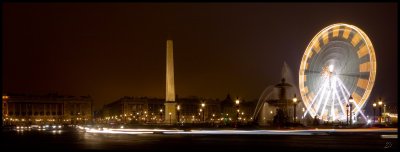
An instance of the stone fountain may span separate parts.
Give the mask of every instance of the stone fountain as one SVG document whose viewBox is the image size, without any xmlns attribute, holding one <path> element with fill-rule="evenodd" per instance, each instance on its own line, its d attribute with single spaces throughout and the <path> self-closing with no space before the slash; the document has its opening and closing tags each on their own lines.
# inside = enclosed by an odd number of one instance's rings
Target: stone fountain
<svg viewBox="0 0 400 152">
<path fill-rule="evenodd" d="M 256 108 L 253 115 L 254 121 L 258 124 L 262 126 L 266 126 L 277 125 L 282 126 L 289 123 L 293 122 L 294 114 L 293 107 L 294 109 L 293 101 L 294 95 L 301 102 L 299 91 L 293 81 L 290 70 L 285 62 L 282 71 L 282 77 L 281 82 L 275 85 L 271 85 L 266 88 L 261 95 L 256 106 Z M 297 111 L 296 109 L 297 123 L 302 117 L 304 107 L 303 103 L 297 101 Z M 287 79 L 288 79 L 293 82 L 288 82 Z"/>
</svg>

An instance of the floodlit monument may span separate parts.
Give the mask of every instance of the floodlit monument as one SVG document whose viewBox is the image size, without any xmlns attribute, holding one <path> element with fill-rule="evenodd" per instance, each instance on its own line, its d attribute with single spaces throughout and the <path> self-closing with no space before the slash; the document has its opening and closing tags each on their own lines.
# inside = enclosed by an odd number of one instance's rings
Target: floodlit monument
<svg viewBox="0 0 400 152">
<path fill-rule="evenodd" d="M 166 89 L 165 108 L 165 123 L 170 124 L 172 124 L 176 122 L 176 106 L 175 97 L 174 78 L 174 73 L 173 54 L 173 40 L 167 40 L 167 47 L 166 66 Z"/>
</svg>

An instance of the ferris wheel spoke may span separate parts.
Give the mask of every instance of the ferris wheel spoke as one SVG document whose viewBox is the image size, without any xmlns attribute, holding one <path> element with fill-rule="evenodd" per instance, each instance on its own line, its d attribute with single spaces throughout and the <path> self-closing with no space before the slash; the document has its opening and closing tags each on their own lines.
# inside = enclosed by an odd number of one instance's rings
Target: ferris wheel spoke
<svg viewBox="0 0 400 152">
<path fill-rule="evenodd" d="M 323 79 L 324 85 L 323 83 L 322 87 L 320 87 L 316 95 L 312 100 L 311 104 L 308 106 L 307 110 L 304 115 L 305 117 L 307 113 L 310 112 L 310 113 L 313 112 L 315 116 L 317 114 L 317 110 L 316 112 L 314 108 L 312 108 L 312 106 L 321 94 L 323 94 L 325 90 L 326 86 L 325 84 L 328 82 L 325 81 L 326 79 L 327 78 Z M 312 110 L 314 111 L 309 111 Z"/>
<path fill-rule="evenodd" d="M 306 113 L 305 111 L 304 116 L 306 116 L 306 115 L 309 111 L 312 112 L 310 110 L 312 106 L 315 102 L 315 101 L 319 96 L 322 90 L 324 90 L 325 86 L 326 85 L 322 85 L 322 87 L 320 87 L 317 93 L 313 99 L 312 99 L 311 103 L 307 108 Z M 325 80 L 324 78 L 324 81 L 326 84 Z"/>
<path fill-rule="evenodd" d="M 321 74 L 321 71 L 307 70 L 305 70 L 305 73 L 314 74 Z"/>
<path fill-rule="evenodd" d="M 366 120 L 366 118 L 364 114 L 363 112 L 362 114 L 360 107 L 359 108 L 357 101 L 354 105 L 356 106 L 354 110 L 355 111 L 355 115 L 356 117 L 359 111 L 365 120 Z M 338 81 L 342 86 L 347 93 L 349 97 L 350 95 L 350 94 L 346 87 L 344 86 L 342 81 L 339 79 L 338 80 L 340 81 Z"/>
<path fill-rule="evenodd" d="M 325 110 L 327 104 L 332 90 L 330 89 L 332 88 L 329 88 L 327 94 L 324 104 L 322 108 L 321 114 L 321 118 L 324 114 Z"/>
<path fill-rule="evenodd" d="M 344 99 L 348 98 L 347 97 L 347 95 L 346 95 L 344 90 L 339 83 L 339 81 L 336 81 L 339 86 L 339 88 L 342 94 L 343 98 Z M 343 100 L 346 102 L 344 103 L 348 104 L 348 101 L 347 100 Z"/>
<path fill-rule="evenodd" d="M 365 77 L 369 75 L 369 73 L 343 73 L 339 74 L 335 74 L 339 76 L 354 77 L 358 77 L 356 78 L 361 77 Z"/>
<path fill-rule="evenodd" d="M 334 109 L 335 111 L 335 106 L 334 93 L 333 95 L 334 91 L 334 89 L 332 86 L 332 90 L 333 89 L 331 93 L 332 93 L 331 96 L 332 101 L 331 99 L 332 103 L 331 101 L 331 115 L 333 122 L 335 120 L 335 116 Z"/>
<path fill-rule="evenodd" d="M 340 76 L 353 77 L 360 77 L 360 75 L 352 74 L 336 74 Z"/>
<path fill-rule="evenodd" d="M 345 115 L 345 111 L 344 106 L 342 103 L 341 99 L 336 88 L 337 88 L 337 83 L 336 85 L 337 81 L 335 76 L 334 79 L 334 84 L 333 82 L 334 86 L 334 89 L 335 87 L 334 93 L 337 99 L 340 106 L 340 108 L 342 111 L 343 115 Z"/>
<path fill-rule="evenodd" d="M 345 112 L 346 110 L 344 110 L 346 108 L 347 109 L 346 104 L 347 105 L 348 104 L 348 100 L 346 100 L 347 96 L 345 93 L 343 88 L 339 85 L 340 94 L 338 90 L 337 94 L 338 94 L 340 99 L 340 103 L 344 102 L 343 103 L 342 108 L 343 106 L 343 114 L 346 115 L 348 114 Z M 343 101 L 340 97 L 341 94 L 343 97 Z"/>
<path fill-rule="evenodd" d="M 361 110 L 361 108 L 357 105 L 359 104 L 355 104 L 356 106 L 357 112 L 356 110 L 355 115 L 356 117 L 358 113 L 360 113 L 366 122 L 367 120 L 367 119 L 365 115 Z"/>
<path fill-rule="evenodd" d="M 337 91 L 336 89 L 334 93 L 337 99 L 340 106 L 341 112 L 342 110 L 343 115 L 345 115 L 345 110 L 343 105 L 337 92 Z"/>
<path fill-rule="evenodd" d="M 328 83 L 325 83 L 323 92 L 322 93 L 321 97 L 318 101 L 317 106 L 316 112 L 315 110 L 316 115 L 318 115 L 318 112 L 320 107 L 322 103 L 323 98 L 326 92 L 327 84 Z"/>
<path fill-rule="evenodd" d="M 344 85 L 342 81 L 338 78 L 336 79 L 338 80 L 340 87 L 341 85 L 342 89 L 343 87 L 346 92 L 348 97 L 350 96 L 350 92 L 348 90 Z"/>
</svg>

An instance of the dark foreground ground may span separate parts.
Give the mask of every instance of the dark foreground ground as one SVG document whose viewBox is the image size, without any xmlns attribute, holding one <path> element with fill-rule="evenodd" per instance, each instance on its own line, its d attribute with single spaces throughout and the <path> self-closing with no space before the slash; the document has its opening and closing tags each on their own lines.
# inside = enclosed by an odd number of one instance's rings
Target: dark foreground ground
<svg viewBox="0 0 400 152">
<path fill-rule="evenodd" d="M 302 151 L 306 150 L 317 151 L 335 151 L 339 150 L 350 151 L 356 150 L 371 151 L 398 151 L 398 144 L 397 139 L 387 138 L 382 138 L 381 135 L 394 134 L 392 133 L 340 133 L 317 135 L 183 135 L 151 134 L 128 135 L 126 134 L 98 134 L 94 133 L 80 132 L 72 128 L 59 131 L 27 131 L 19 132 L 12 130 L 2 130 L 0 146 L 4 149 L 37 151 L 36 150 L 84 150 L 154 150 L 183 151 L 194 150 L 199 151 L 203 150 L 234 151 L 242 150 L 263 149 L 263 151 L 268 151 L 272 149 L 277 150 L 287 150 Z"/>
</svg>

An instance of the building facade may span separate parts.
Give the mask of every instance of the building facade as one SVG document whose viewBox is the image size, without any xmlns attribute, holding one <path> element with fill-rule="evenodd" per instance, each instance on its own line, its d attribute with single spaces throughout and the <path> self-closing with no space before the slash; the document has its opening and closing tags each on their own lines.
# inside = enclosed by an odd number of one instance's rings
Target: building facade
<svg viewBox="0 0 400 152">
<path fill-rule="evenodd" d="M 92 105 L 93 99 L 89 96 L 63 96 L 56 94 L 49 94 L 44 96 L 30 95 L 3 95 L 3 104 L 2 108 L 4 125 L 21 125 L 44 124 L 85 124 L 92 120 Z"/>
<path fill-rule="evenodd" d="M 105 105 L 101 111 L 101 115 L 97 116 L 96 121 L 100 123 L 143 123 L 158 122 L 162 119 L 159 118 L 160 113 L 159 109 L 164 109 L 164 100 L 162 99 L 155 98 L 139 97 L 135 97 L 125 96 L 109 104 Z"/>
<path fill-rule="evenodd" d="M 105 105 L 98 116 L 96 116 L 96 122 L 108 124 L 118 124 L 122 123 L 131 124 L 153 124 L 168 123 L 168 120 L 176 119 L 178 121 L 170 123 L 216 123 L 238 121 L 249 121 L 256 103 L 255 101 L 241 101 L 239 106 L 235 105 L 229 94 L 226 99 L 222 100 L 216 99 L 207 99 L 193 96 L 191 97 L 180 98 L 176 97 L 175 101 L 177 105 L 175 106 L 176 113 L 175 118 L 169 118 L 174 116 L 170 115 L 165 116 L 165 107 L 164 103 L 165 99 L 158 98 L 138 97 L 133 97 L 125 96 L 109 104 Z M 236 111 L 240 108 L 240 112 Z"/>
</svg>

